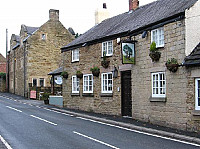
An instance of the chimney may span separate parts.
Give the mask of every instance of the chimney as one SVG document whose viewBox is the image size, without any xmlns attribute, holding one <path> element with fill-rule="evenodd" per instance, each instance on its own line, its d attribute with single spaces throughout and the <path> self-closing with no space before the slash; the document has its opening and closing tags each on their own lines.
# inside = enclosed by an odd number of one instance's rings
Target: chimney
<svg viewBox="0 0 200 149">
<path fill-rule="evenodd" d="M 51 9 L 49 11 L 49 20 L 58 21 L 59 19 L 59 10 Z"/>
<path fill-rule="evenodd" d="M 95 25 L 100 23 L 104 20 L 110 17 L 109 11 L 108 11 L 106 3 L 103 3 L 103 8 L 101 4 L 101 8 L 96 10 L 95 13 Z"/>
<path fill-rule="evenodd" d="M 103 9 L 107 9 L 106 3 L 103 3 Z"/>
<path fill-rule="evenodd" d="M 139 0 L 129 0 L 129 11 L 132 10 L 134 10 L 138 8 L 139 6 Z"/>
</svg>

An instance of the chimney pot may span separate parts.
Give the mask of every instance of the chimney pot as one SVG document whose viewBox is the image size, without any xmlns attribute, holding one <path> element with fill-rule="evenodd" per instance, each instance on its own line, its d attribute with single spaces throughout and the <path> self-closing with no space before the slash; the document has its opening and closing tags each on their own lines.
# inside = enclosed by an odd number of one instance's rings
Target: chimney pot
<svg viewBox="0 0 200 149">
<path fill-rule="evenodd" d="M 132 10 L 134 10 L 138 8 L 139 6 L 139 0 L 129 0 L 129 11 Z"/>
<path fill-rule="evenodd" d="M 103 8 L 106 9 L 107 9 L 106 3 L 103 3 Z"/>
<path fill-rule="evenodd" d="M 49 20 L 58 21 L 59 19 L 59 10 L 51 9 L 49 11 Z"/>
</svg>

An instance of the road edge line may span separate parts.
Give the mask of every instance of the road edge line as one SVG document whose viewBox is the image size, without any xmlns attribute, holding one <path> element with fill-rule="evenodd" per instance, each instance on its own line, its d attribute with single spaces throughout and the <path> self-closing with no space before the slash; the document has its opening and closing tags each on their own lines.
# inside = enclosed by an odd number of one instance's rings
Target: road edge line
<svg viewBox="0 0 200 149">
<path fill-rule="evenodd" d="M 4 145 L 5 145 L 7 149 L 12 149 L 12 147 L 6 142 L 4 138 L 0 135 L 0 139 Z"/>
</svg>

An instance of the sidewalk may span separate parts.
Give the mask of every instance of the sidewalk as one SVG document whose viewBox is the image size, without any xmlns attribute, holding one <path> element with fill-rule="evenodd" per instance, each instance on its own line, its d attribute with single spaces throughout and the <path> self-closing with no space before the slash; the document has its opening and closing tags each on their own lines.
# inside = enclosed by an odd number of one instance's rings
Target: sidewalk
<svg viewBox="0 0 200 149">
<path fill-rule="evenodd" d="M 33 100 L 26 100 L 28 99 L 17 95 L 16 95 L 8 93 L 0 93 L 0 96 L 3 96 L 15 99 L 17 100 L 21 100 L 21 102 L 30 103 L 33 105 L 38 106 L 45 107 L 54 110 L 62 112 L 89 119 L 102 122 L 111 124 L 117 126 L 128 128 L 147 133 L 171 138 L 189 142 L 199 144 L 200 146 L 200 135 L 199 133 L 195 133 L 183 131 L 161 126 L 155 125 L 148 123 L 135 120 L 131 118 L 126 118 L 118 116 L 113 116 L 88 112 L 77 110 L 70 109 L 63 107 L 65 108 L 61 108 L 49 105 L 44 105 L 43 101 Z"/>
</svg>

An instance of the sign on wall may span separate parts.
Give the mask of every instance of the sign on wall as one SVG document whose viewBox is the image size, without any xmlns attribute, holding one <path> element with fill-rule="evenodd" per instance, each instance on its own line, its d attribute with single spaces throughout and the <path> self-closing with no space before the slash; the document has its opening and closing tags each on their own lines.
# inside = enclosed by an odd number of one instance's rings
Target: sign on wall
<svg viewBox="0 0 200 149">
<path fill-rule="evenodd" d="M 135 64 L 135 47 L 134 43 L 122 43 L 122 63 L 125 64 Z"/>
<path fill-rule="evenodd" d="M 62 83 L 62 77 L 60 76 L 54 76 L 55 82 L 56 84 L 61 85 Z"/>
</svg>

